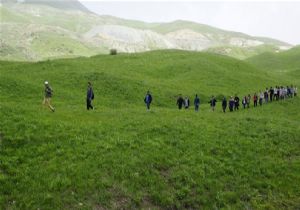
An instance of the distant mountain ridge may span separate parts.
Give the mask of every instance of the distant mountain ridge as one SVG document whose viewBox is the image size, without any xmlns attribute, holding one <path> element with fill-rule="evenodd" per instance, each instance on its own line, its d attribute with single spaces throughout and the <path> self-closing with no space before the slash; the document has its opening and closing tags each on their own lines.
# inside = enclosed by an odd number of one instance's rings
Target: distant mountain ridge
<svg viewBox="0 0 300 210">
<path fill-rule="evenodd" d="M 77 0 L 54 1 L 44 0 L 27 0 L 23 1 L 9 0 L 4 0 L 0 8 L 1 14 L 1 30 L 2 35 L 0 38 L 0 59 L 9 60 L 38 60 L 61 57 L 89 56 L 102 53 L 107 53 L 110 49 L 115 48 L 119 52 L 124 52 L 129 53 L 165 49 L 175 49 L 197 51 L 205 51 L 232 56 L 240 59 L 244 59 L 265 52 L 279 52 L 291 48 L 290 44 L 277 40 L 267 38 L 253 37 L 243 33 L 227 31 L 206 25 L 187 21 L 179 20 L 168 23 L 148 23 L 132 20 L 127 20 L 111 16 L 100 16 L 91 12 L 86 8 Z"/>
<path fill-rule="evenodd" d="M 77 10 L 85 12 L 90 12 L 86 7 L 77 0 L 54 0 L 48 1 L 50 0 L 2 0 L 3 5 L 4 4 L 15 3 L 30 4 L 43 5 L 48 6 L 59 9 L 73 10 Z"/>
</svg>

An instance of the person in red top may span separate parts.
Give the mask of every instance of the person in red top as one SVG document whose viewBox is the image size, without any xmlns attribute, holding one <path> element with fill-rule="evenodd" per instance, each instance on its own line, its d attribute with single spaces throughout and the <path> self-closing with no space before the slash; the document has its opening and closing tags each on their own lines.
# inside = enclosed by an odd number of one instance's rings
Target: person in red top
<svg viewBox="0 0 300 210">
<path fill-rule="evenodd" d="M 255 108 L 257 106 L 257 102 L 258 98 L 257 94 L 255 93 L 253 97 L 254 105 Z"/>
</svg>

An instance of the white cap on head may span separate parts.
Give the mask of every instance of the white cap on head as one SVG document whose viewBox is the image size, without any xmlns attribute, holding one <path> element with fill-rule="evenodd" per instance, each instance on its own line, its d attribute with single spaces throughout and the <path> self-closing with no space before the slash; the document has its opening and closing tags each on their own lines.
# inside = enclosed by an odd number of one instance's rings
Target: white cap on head
<svg viewBox="0 0 300 210">
<path fill-rule="evenodd" d="M 48 83 L 48 81 L 45 81 L 45 85 L 49 84 Z"/>
</svg>

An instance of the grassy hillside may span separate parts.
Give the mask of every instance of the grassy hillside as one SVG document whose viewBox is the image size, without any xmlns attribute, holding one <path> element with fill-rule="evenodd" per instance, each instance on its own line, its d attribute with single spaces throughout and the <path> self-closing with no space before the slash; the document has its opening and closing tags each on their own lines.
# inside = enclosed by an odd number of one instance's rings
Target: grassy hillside
<svg viewBox="0 0 300 210">
<path fill-rule="evenodd" d="M 0 62 L 0 187 L 0 209 L 171 209 L 299 209 L 300 195 L 299 187 L 300 181 L 300 136 L 299 111 L 300 99 L 296 98 L 236 112 L 223 114 L 218 103 L 216 112 L 210 112 L 207 101 L 212 94 L 217 95 L 219 101 L 222 94 L 227 96 L 237 93 L 241 96 L 275 84 L 300 84 L 299 78 L 259 70 L 244 62 L 220 55 L 179 51 L 159 51 L 147 53 L 111 56 L 102 55 L 89 58 L 66 59 L 34 63 Z M 179 93 L 192 97 L 196 92 L 201 96 L 200 113 L 189 110 L 178 111 L 175 105 L 176 97 Z M 43 94 L 43 83 L 45 79 L 49 81 L 54 91 L 53 103 L 56 107 L 56 112 L 52 113 L 41 105 Z M 92 81 L 94 87 L 96 111 L 85 111 L 85 95 L 87 81 Z M 152 110 L 147 113 L 143 102 L 144 94 L 150 88 L 154 98 Z"/>
<path fill-rule="evenodd" d="M 149 23 L 132 20 L 128 20 L 110 16 L 102 16 L 89 12 L 76 0 L 59 1 L 39 0 L 26 0 L 25 3 L 12 3 L 16 0 L 9 0 L 0 5 L 0 24 L 2 35 L 0 45 L 0 60 L 35 61 L 58 58 L 95 55 L 100 53 L 107 54 L 110 48 L 116 49 L 120 52 L 137 52 L 153 50 L 170 49 L 178 49 L 196 51 L 202 51 L 210 48 L 211 51 L 239 58 L 244 58 L 264 52 L 269 51 L 276 51 L 282 48 L 288 48 L 292 45 L 280 41 L 266 38 L 254 37 L 241 33 L 222 30 L 206 25 L 193 22 L 180 20 L 168 23 Z M 228 53 L 222 49 L 230 49 L 232 51 Z"/>
<path fill-rule="evenodd" d="M 290 72 L 294 72 L 295 74 L 297 71 L 299 76 L 300 68 L 300 45 L 289 50 L 283 52 L 277 53 L 270 53 L 272 52 L 265 53 L 255 56 L 248 58 L 247 61 L 248 62 L 257 67 L 263 69 L 274 71 Z"/>
<path fill-rule="evenodd" d="M 279 51 L 279 48 L 273 45 L 258 45 L 260 46 L 251 47 L 247 47 L 243 48 L 239 47 L 227 46 L 215 47 L 204 50 L 207 52 L 215 53 L 229 56 L 240 59 L 246 59 L 255 55 L 264 53 L 271 52 Z"/>
</svg>

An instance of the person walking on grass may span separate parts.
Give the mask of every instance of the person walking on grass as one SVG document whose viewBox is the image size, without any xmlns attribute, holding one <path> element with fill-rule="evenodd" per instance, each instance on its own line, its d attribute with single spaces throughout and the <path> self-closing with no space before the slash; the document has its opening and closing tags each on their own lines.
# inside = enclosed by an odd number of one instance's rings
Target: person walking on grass
<svg viewBox="0 0 300 210">
<path fill-rule="evenodd" d="M 248 93 L 247 100 L 247 108 L 250 108 L 251 95 L 249 94 Z"/>
<path fill-rule="evenodd" d="M 181 94 L 180 94 L 177 100 L 178 109 L 181 110 L 184 103 L 184 99 L 182 98 Z"/>
<path fill-rule="evenodd" d="M 222 109 L 225 114 L 227 106 L 227 101 L 225 95 L 222 101 Z"/>
<path fill-rule="evenodd" d="M 283 99 L 286 99 L 287 97 L 287 87 L 283 87 Z"/>
<path fill-rule="evenodd" d="M 264 92 L 260 91 L 259 99 L 259 103 L 261 107 L 262 106 L 264 97 Z"/>
<path fill-rule="evenodd" d="M 267 87 L 264 93 L 264 97 L 265 103 L 268 103 L 269 99 L 269 91 Z"/>
<path fill-rule="evenodd" d="M 273 101 L 277 100 L 277 86 L 274 87 L 274 92 Z"/>
<path fill-rule="evenodd" d="M 53 93 L 53 91 L 48 82 L 49 81 L 45 81 L 44 97 L 43 104 L 44 105 L 50 108 L 50 109 L 53 113 L 55 110 L 55 109 L 51 104 L 51 100 Z"/>
<path fill-rule="evenodd" d="M 216 103 L 217 101 L 214 96 L 212 96 L 210 101 L 209 102 L 212 109 L 213 112 L 215 109 Z"/>
<path fill-rule="evenodd" d="M 196 93 L 196 95 L 194 101 L 195 111 L 198 112 L 199 111 L 200 99 Z"/>
<path fill-rule="evenodd" d="M 240 100 L 238 96 L 236 94 L 234 99 L 235 103 L 234 110 L 239 110 L 239 104 Z"/>
<path fill-rule="evenodd" d="M 294 96 L 294 90 L 295 90 L 293 85 L 291 85 L 290 90 L 291 91 L 290 96 L 292 99 Z"/>
<path fill-rule="evenodd" d="M 145 105 L 146 103 L 147 110 L 150 110 L 150 106 L 152 102 L 152 95 L 151 95 L 149 90 L 148 90 L 144 99 Z"/>
<path fill-rule="evenodd" d="M 87 110 L 92 109 L 93 111 L 94 107 L 92 105 L 92 100 L 94 100 L 94 94 L 91 82 L 88 82 L 87 93 L 86 101 L 87 105 Z"/>
<path fill-rule="evenodd" d="M 269 91 L 270 95 L 270 102 L 274 101 L 273 100 L 274 94 L 274 90 L 272 86 Z"/>
<path fill-rule="evenodd" d="M 282 98 L 282 87 L 278 86 L 277 95 L 278 93 L 278 100 L 281 100 Z"/>
<path fill-rule="evenodd" d="M 278 101 L 280 99 L 281 95 L 281 93 L 280 86 L 277 86 L 277 96 L 276 100 Z"/>
<path fill-rule="evenodd" d="M 233 112 L 235 104 L 235 102 L 233 96 L 231 96 L 229 102 L 229 108 L 230 112 Z"/>
<path fill-rule="evenodd" d="M 287 97 L 291 97 L 291 87 L 287 86 Z"/>
<path fill-rule="evenodd" d="M 185 109 L 188 109 L 190 105 L 190 101 L 188 97 L 186 96 L 185 100 L 184 98 L 184 103 Z"/>
<path fill-rule="evenodd" d="M 257 107 L 257 103 L 258 99 L 257 93 L 255 93 L 253 97 L 254 107 Z"/>
<path fill-rule="evenodd" d="M 247 104 L 247 96 L 244 96 L 244 98 L 242 100 L 243 109 L 245 109 Z"/>
<path fill-rule="evenodd" d="M 279 97 L 281 101 L 284 97 L 283 92 L 283 87 L 282 85 L 279 89 Z"/>
</svg>

